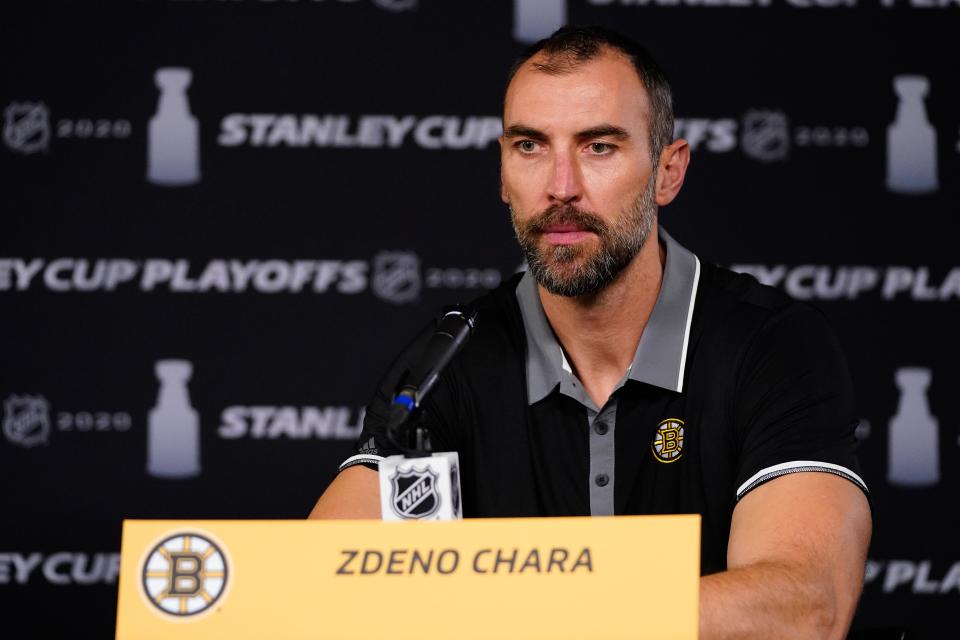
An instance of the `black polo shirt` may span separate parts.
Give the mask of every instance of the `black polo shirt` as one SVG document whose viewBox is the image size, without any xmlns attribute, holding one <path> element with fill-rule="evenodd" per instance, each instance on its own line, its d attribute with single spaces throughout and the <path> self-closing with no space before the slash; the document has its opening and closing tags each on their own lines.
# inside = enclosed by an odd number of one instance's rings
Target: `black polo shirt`
<svg viewBox="0 0 960 640">
<path fill-rule="evenodd" d="M 452 361 L 423 407 L 421 419 L 430 430 L 435 451 L 458 451 L 465 517 L 494 517 L 698 513 L 702 515 L 701 572 L 723 571 L 733 508 L 746 493 L 771 478 L 794 472 L 828 472 L 847 479 L 866 491 L 854 453 L 857 418 L 851 384 L 842 352 L 826 321 L 817 311 L 752 278 L 701 262 L 660 228 L 666 259 L 661 289 L 630 366 L 605 406 L 597 407 L 574 375 L 542 309 L 535 282 L 530 274 L 519 274 L 475 302 L 479 312 L 477 328 L 462 352 Z M 416 363 L 435 326 L 431 323 L 405 348 L 384 377 L 367 409 L 356 451 L 340 468 L 361 464 L 374 468 L 382 457 L 398 453 L 383 437 L 388 407 L 399 379 Z"/>
</svg>

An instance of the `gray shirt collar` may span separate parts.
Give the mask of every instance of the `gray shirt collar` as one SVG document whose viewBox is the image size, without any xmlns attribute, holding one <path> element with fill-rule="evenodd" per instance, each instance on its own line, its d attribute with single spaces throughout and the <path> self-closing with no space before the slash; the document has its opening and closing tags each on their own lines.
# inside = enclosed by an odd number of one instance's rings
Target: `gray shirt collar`
<svg viewBox="0 0 960 640">
<path fill-rule="evenodd" d="M 696 256 L 674 240 L 663 228 L 659 226 L 658 233 L 666 252 L 665 266 L 660 289 L 655 305 L 644 329 L 632 363 L 624 378 L 646 383 L 677 392 L 683 391 L 683 376 L 693 312 L 701 264 Z M 561 383 L 565 387 L 572 377 L 572 371 L 544 313 L 533 276 L 528 271 L 518 284 L 516 292 L 526 332 L 527 346 L 527 375 L 528 397 L 530 404 L 540 401 Z"/>
</svg>

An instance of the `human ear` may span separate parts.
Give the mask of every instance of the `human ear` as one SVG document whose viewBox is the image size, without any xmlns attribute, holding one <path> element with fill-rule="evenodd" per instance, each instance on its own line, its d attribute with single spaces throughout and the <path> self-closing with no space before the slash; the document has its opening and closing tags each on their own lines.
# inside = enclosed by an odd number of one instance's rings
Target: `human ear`
<svg viewBox="0 0 960 640">
<path fill-rule="evenodd" d="M 656 203 L 660 206 L 665 206 L 674 200 L 682 187 L 690 160 L 690 150 L 687 141 L 683 139 L 679 139 L 663 148 L 660 155 L 655 191 Z"/>
</svg>

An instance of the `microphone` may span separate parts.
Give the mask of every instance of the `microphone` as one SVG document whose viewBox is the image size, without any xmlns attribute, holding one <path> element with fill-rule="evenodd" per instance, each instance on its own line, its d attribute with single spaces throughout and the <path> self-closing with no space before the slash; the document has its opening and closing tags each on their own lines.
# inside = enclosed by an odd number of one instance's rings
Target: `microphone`
<svg viewBox="0 0 960 640">
<path fill-rule="evenodd" d="M 444 312 L 434 333 L 429 340 L 419 362 L 396 390 L 387 421 L 387 436 L 398 448 L 407 451 L 406 443 L 401 443 L 399 430 L 419 407 L 438 381 L 440 375 L 449 362 L 462 348 L 472 333 L 476 324 L 477 311 L 466 312 L 459 307 L 451 307 Z M 418 443 L 417 449 L 421 451 L 429 450 L 429 443 Z"/>
<path fill-rule="evenodd" d="M 432 453 L 426 428 L 418 428 L 415 449 L 411 449 L 399 441 L 400 430 L 419 408 L 426 397 L 436 384 L 443 370 L 464 345 L 474 330 L 477 314 L 475 310 L 466 311 L 456 306 L 446 310 L 429 340 L 419 362 L 396 390 L 387 423 L 387 438 L 404 454 L 385 457 L 379 464 L 379 481 L 382 519 L 386 521 L 409 520 L 456 520 L 462 518 L 459 460 L 458 452 Z"/>
</svg>

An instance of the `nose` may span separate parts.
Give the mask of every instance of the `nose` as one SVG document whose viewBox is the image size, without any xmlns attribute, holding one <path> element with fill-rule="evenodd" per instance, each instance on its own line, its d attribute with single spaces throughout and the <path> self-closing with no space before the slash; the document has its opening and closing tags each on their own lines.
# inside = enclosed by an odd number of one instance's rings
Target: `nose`
<svg viewBox="0 0 960 640">
<path fill-rule="evenodd" d="M 558 151 L 553 159 L 552 172 L 548 183 L 547 194 L 551 204 L 568 204 L 578 202 L 582 195 L 582 178 L 579 167 L 569 153 Z"/>
</svg>

